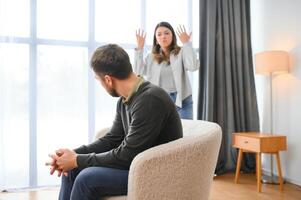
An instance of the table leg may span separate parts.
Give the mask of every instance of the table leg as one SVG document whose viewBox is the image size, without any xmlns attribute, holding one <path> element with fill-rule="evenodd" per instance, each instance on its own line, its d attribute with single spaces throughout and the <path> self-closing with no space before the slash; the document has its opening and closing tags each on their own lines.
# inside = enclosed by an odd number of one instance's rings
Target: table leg
<svg viewBox="0 0 301 200">
<path fill-rule="evenodd" d="M 238 157 L 237 162 L 236 170 L 235 179 L 235 183 L 238 183 L 238 181 L 240 173 L 241 163 L 242 158 L 243 154 L 242 156 L 243 152 L 242 149 L 239 149 Z"/>
<path fill-rule="evenodd" d="M 257 153 L 256 154 L 256 164 L 257 170 L 256 168 L 257 174 L 257 184 L 258 192 L 261 192 L 261 153 L 259 152 Z"/>
<path fill-rule="evenodd" d="M 256 167 L 255 169 L 256 173 L 256 180 L 258 180 L 258 168 L 259 170 L 258 166 L 257 155 L 257 153 L 255 154 L 256 158 L 255 157 Z"/>
<path fill-rule="evenodd" d="M 279 152 L 276 153 L 277 163 L 278 172 L 279 180 L 279 187 L 282 192 L 283 189 L 283 181 L 281 168 L 280 157 Z"/>
</svg>

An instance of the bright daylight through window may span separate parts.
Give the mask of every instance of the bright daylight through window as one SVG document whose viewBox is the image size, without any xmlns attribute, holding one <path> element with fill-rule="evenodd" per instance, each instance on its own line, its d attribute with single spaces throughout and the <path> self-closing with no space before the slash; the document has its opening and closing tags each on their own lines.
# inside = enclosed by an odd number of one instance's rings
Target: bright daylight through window
<svg viewBox="0 0 301 200">
<path fill-rule="evenodd" d="M 94 80 L 94 76 L 89 67 L 89 58 L 93 51 L 99 46 L 106 43 L 117 43 L 127 50 L 132 62 L 136 45 L 135 30 L 142 27 L 147 32 L 146 51 L 150 49 L 155 25 L 161 21 L 169 21 L 175 29 L 179 24 L 184 24 L 188 30 L 193 32 L 192 38 L 194 48 L 198 48 L 198 13 L 198 0 L 112 0 L 108 1 L 100 0 L 0 0 L 0 189 L 22 188 L 53 185 L 58 185 L 60 181 L 58 177 L 49 175 L 49 169 L 44 165 L 48 159 L 47 155 L 53 150 L 62 146 L 72 148 L 91 141 L 95 132 L 103 127 L 109 126 L 115 115 L 115 106 L 117 99 L 107 95 L 106 91 Z M 197 81 L 196 73 L 190 74 L 192 85 Z M 194 97 L 196 102 L 197 89 L 193 88 Z"/>
</svg>

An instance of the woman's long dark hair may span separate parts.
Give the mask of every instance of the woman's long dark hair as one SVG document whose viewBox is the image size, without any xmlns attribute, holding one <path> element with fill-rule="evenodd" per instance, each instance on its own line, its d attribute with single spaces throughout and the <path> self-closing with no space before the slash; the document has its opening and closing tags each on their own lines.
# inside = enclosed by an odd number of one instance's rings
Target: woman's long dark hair
<svg viewBox="0 0 301 200">
<path fill-rule="evenodd" d="M 172 41 L 169 47 L 169 51 L 171 55 L 172 54 L 177 55 L 179 52 L 181 48 L 177 45 L 177 40 L 175 32 L 172 26 L 167 22 L 161 22 L 156 25 L 154 33 L 153 42 L 152 53 L 153 57 L 159 64 L 163 61 L 169 62 L 167 63 L 170 64 L 170 57 L 165 55 L 162 50 L 160 46 L 157 42 L 156 37 L 156 30 L 160 27 L 165 27 L 169 29 L 172 33 Z"/>
</svg>

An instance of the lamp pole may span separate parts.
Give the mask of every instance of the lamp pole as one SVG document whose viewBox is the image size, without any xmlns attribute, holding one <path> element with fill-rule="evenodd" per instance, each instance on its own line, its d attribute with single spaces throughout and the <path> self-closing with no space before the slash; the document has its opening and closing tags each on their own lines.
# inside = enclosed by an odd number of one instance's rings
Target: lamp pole
<svg viewBox="0 0 301 200">
<path fill-rule="evenodd" d="M 274 135 L 273 126 L 273 72 L 270 72 L 269 75 L 269 79 L 270 85 L 269 83 L 270 89 L 270 131 L 271 135 Z M 275 177 L 273 173 L 274 169 L 273 162 L 273 154 L 270 154 L 270 176 L 263 176 L 262 181 L 263 183 L 272 184 L 279 184 L 277 177 Z"/>
<path fill-rule="evenodd" d="M 274 135 L 273 124 L 274 119 L 273 114 L 273 108 L 274 110 L 273 103 L 273 72 L 271 72 L 270 77 L 270 103 L 271 101 L 270 106 L 270 114 L 271 112 L 270 121 L 270 130 L 272 135 Z M 273 156 L 274 155 L 270 154 L 270 165 L 271 175 L 270 180 L 271 178 L 271 183 L 274 183 L 273 164 Z"/>
</svg>

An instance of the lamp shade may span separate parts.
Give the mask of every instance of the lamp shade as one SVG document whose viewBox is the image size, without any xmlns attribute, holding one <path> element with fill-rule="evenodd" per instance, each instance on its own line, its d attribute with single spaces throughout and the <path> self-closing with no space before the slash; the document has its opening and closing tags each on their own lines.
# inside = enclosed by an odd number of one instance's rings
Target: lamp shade
<svg viewBox="0 0 301 200">
<path fill-rule="evenodd" d="M 289 64 L 289 56 L 288 52 L 284 51 L 265 51 L 256 54 L 255 57 L 256 73 L 259 74 L 268 74 L 276 72 L 288 72 Z"/>
</svg>

